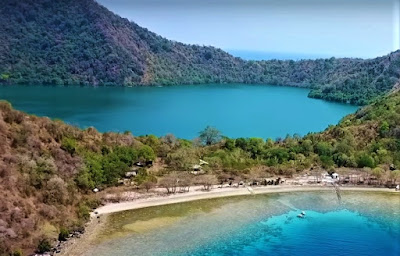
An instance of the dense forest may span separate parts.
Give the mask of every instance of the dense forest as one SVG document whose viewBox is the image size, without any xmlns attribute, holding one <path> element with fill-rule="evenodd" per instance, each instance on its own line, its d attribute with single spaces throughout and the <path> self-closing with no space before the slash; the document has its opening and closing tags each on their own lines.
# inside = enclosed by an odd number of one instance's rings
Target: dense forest
<svg viewBox="0 0 400 256">
<path fill-rule="evenodd" d="M 34 251 L 46 251 L 54 241 L 68 236 L 69 232 L 82 229 L 91 209 L 99 204 L 91 189 L 98 188 L 102 190 L 118 185 L 119 180 L 127 175 L 138 162 L 144 163 L 154 161 L 161 164 L 162 168 L 156 172 L 150 172 L 146 166 L 140 167 L 137 175 L 131 179 L 139 188 L 147 189 L 157 184 L 168 189 L 168 182 L 176 182 L 176 177 L 188 184 L 202 184 L 206 186 L 226 181 L 227 179 L 240 180 L 258 177 L 288 177 L 320 168 L 331 172 L 339 167 L 355 169 L 375 177 L 383 184 L 388 180 L 395 181 L 400 179 L 400 171 L 394 169 L 400 166 L 400 92 L 381 98 L 351 115 L 345 117 L 338 125 L 329 127 L 321 133 L 312 133 L 303 137 L 291 136 L 274 141 L 257 138 L 245 138 L 229 139 L 220 134 L 217 129 L 210 127 L 201 132 L 199 138 L 193 141 L 179 139 L 170 134 L 160 138 L 153 136 L 134 137 L 128 132 L 123 134 L 111 133 L 99 133 L 93 127 L 84 130 L 42 117 L 33 116 L 13 109 L 9 103 L 0 101 L 0 199 L 0 255 L 20 255 Z M 198 163 L 200 158 L 208 162 L 201 175 L 192 175 L 193 165 Z"/>
<path fill-rule="evenodd" d="M 245 61 L 213 47 L 184 44 L 166 39 L 114 14 L 92 0 L 3 0 L 0 10 L 0 84 L 21 84 L 117 86 L 199 84 L 218 83 L 243 83 L 311 87 L 310 97 L 356 104 L 366 104 L 376 97 L 392 89 L 400 78 L 400 52 L 395 52 L 385 56 L 367 60 L 357 59 L 327 59 L 292 61 L 271 60 L 267 61 Z"/>
</svg>

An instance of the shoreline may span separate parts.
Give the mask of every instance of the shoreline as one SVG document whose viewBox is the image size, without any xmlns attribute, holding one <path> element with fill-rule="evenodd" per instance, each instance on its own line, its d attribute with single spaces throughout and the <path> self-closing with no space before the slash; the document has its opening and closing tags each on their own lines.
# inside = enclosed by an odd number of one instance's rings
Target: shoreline
<svg viewBox="0 0 400 256">
<path fill-rule="evenodd" d="M 173 204 L 189 202 L 199 200 L 204 200 L 218 198 L 238 196 L 247 196 L 277 193 L 303 192 L 330 191 L 334 192 L 334 187 L 319 185 L 285 185 L 278 186 L 258 187 L 251 187 L 250 191 L 247 187 L 235 187 L 215 188 L 210 191 L 201 190 L 201 187 L 193 187 L 189 192 L 166 195 L 158 195 L 153 197 L 137 199 L 116 203 L 109 203 L 94 210 L 91 214 L 90 220 L 86 225 L 86 232 L 79 238 L 74 238 L 68 241 L 59 255 L 78 256 L 85 255 L 95 243 L 98 234 L 107 222 L 107 218 L 110 214 L 137 209 Z M 340 187 L 341 191 L 371 192 L 400 193 L 392 189 L 387 188 L 369 187 L 345 186 Z"/>
<path fill-rule="evenodd" d="M 91 213 L 91 217 L 115 213 L 124 211 L 137 209 L 163 205 L 188 202 L 198 200 L 202 200 L 225 197 L 251 195 L 277 193 L 299 192 L 318 191 L 325 191 L 334 190 L 334 188 L 330 186 L 315 186 L 307 185 L 309 186 L 297 185 L 299 186 L 291 185 L 286 186 L 284 185 L 278 185 L 280 186 L 256 187 L 250 187 L 252 192 L 248 191 L 248 187 L 232 188 L 233 187 L 224 188 L 215 188 L 211 191 L 197 190 L 192 190 L 188 192 L 172 194 L 165 196 L 158 196 L 115 203 L 110 203 L 95 209 L 95 211 Z M 375 192 L 389 192 L 396 193 L 395 189 L 372 187 L 342 186 L 339 190 L 346 191 Z M 93 213 L 97 211 L 97 214 Z"/>
</svg>

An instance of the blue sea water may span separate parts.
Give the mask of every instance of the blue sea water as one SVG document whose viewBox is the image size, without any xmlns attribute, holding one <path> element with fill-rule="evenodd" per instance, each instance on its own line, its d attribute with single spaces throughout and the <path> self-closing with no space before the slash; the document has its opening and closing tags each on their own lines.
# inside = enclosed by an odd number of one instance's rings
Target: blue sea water
<svg viewBox="0 0 400 256">
<path fill-rule="evenodd" d="M 349 105 L 329 102 L 308 98 L 308 89 L 259 85 L 254 85 L 234 84 L 236 85 L 208 85 L 186 86 L 156 87 L 118 88 L 63 87 L 27 86 L 0 86 L 0 98 L 10 101 L 15 108 L 37 115 L 61 119 L 71 124 L 84 128 L 92 126 L 102 132 L 111 131 L 119 132 L 130 131 L 135 135 L 153 134 L 161 136 L 171 133 L 180 138 L 192 139 L 198 136 L 199 131 L 209 125 L 214 126 L 226 136 L 233 137 L 249 137 L 274 138 L 297 134 L 304 135 L 310 132 L 323 131 L 329 124 L 335 124 L 344 116 L 355 111 L 358 107 Z"/>
<path fill-rule="evenodd" d="M 226 51 L 236 57 L 239 57 L 246 60 L 275 60 L 273 59 L 280 60 L 295 60 L 293 61 L 302 60 L 314 59 L 329 58 L 334 57 L 336 56 L 328 55 L 309 54 L 295 53 L 291 53 L 269 52 L 257 51 L 247 50 L 243 50 L 227 49 Z"/>
<path fill-rule="evenodd" d="M 295 255 L 299 256 L 322 255 L 335 255 L 339 256 L 358 255 L 369 255 L 373 256 L 382 255 L 400 255 L 400 240 L 399 230 L 390 230 L 390 227 L 386 227 L 382 224 L 377 223 L 355 212 L 347 210 L 340 210 L 326 213 L 311 211 L 307 211 L 305 219 L 297 217 L 299 211 L 292 211 L 282 215 L 272 217 L 248 226 L 245 233 L 233 234 L 213 242 L 207 246 L 186 254 L 189 255 L 247 255 L 251 256 L 262 255 Z"/>
<path fill-rule="evenodd" d="M 335 191 L 331 191 L 286 193 L 203 200 L 186 203 L 153 207 L 114 214 L 109 217 L 108 224 L 100 231 L 102 235 L 85 256 L 92 255 L 101 256 L 122 255 L 133 256 L 137 255 L 168 256 L 218 256 L 239 255 L 254 256 L 258 255 L 303 256 L 329 256 L 333 255 L 344 256 L 400 256 L 400 193 L 342 192 L 342 200 L 339 204 Z M 306 212 L 306 218 L 296 217 L 302 211 Z"/>
</svg>

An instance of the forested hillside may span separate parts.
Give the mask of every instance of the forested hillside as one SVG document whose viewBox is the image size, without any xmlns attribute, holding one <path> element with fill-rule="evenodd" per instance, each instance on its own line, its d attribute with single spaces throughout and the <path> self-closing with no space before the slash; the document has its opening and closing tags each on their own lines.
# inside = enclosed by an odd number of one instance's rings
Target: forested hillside
<svg viewBox="0 0 400 256">
<path fill-rule="evenodd" d="M 113 186 L 132 166 L 135 161 L 153 160 L 155 156 L 153 150 L 149 147 L 144 145 L 128 134 L 115 134 L 109 133 L 101 134 L 92 128 L 84 131 L 57 121 L 28 115 L 12 109 L 8 103 L 0 102 L 0 243 L 0 255 L 10 255 L 9 252 L 18 251 L 33 252 L 36 248 L 40 250 L 46 247 L 63 232 L 68 235 L 68 231 L 81 229 L 89 216 L 89 211 L 99 203 L 87 194 L 95 186 L 102 187 Z"/>
<path fill-rule="evenodd" d="M 356 59 L 329 59 L 294 61 L 244 61 L 216 48 L 184 44 L 165 39 L 133 23 L 114 14 L 92 0 L 3 0 L 0 9 L 0 83 L 9 84 L 84 85 L 100 86 L 104 85 L 121 86 L 193 84 L 208 83 L 243 83 L 309 87 L 313 89 L 309 96 L 329 100 L 363 104 L 377 96 L 390 90 L 399 78 L 400 64 L 400 53 L 396 52 L 383 57 L 368 60 Z"/>
<path fill-rule="evenodd" d="M 369 176 L 375 176 L 380 185 L 400 180 L 400 171 L 394 171 L 400 164 L 400 92 L 383 98 L 351 115 L 344 118 L 338 125 L 327 128 L 324 132 L 312 134 L 302 137 L 288 137 L 274 141 L 257 138 L 245 138 L 231 139 L 221 137 L 215 129 L 210 128 L 205 130 L 198 141 L 190 141 L 178 139 L 171 135 L 159 138 L 152 136 L 134 137 L 130 134 L 100 133 L 93 128 L 84 130 L 45 118 L 29 115 L 13 109 L 7 102 L 0 102 L 0 255 L 9 255 L 10 252 L 44 250 L 57 240 L 67 236 L 69 232 L 82 229 L 83 225 L 89 216 L 89 210 L 99 204 L 91 190 L 96 187 L 102 190 L 117 185 L 119 180 L 132 169 L 137 161 L 144 162 L 156 159 L 164 167 L 157 172 L 151 172 L 144 166 L 132 180 L 140 188 L 148 188 L 158 183 L 161 187 L 167 182 L 174 182 L 178 179 L 186 184 L 219 184 L 228 180 L 248 180 L 266 177 L 287 177 L 309 171 L 312 166 L 315 171 L 319 167 L 332 172 L 337 167 L 355 168 Z M 209 163 L 204 169 L 206 175 L 194 175 L 189 172 L 202 158 Z"/>
</svg>

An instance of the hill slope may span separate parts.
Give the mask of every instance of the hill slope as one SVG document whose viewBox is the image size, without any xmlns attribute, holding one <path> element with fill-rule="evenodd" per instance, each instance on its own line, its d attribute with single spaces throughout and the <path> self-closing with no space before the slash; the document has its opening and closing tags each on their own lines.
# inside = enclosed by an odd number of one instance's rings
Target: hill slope
<svg viewBox="0 0 400 256">
<path fill-rule="evenodd" d="M 400 53 L 396 52 L 383 57 L 368 60 L 356 59 L 329 59 L 294 61 L 243 61 L 217 48 L 183 44 L 165 39 L 133 23 L 114 14 L 92 0 L 3 0 L 0 9 L 0 81 L 9 84 L 101 85 L 127 86 L 134 85 L 157 85 L 216 83 L 258 83 L 278 85 L 300 86 L 314 88 L 309 96 L 331 100 L 362 104 L 379 95 L 390 90 L 399 78 Z"/>
<path fill-rule="evenodd" d="M 13 109 L 8 103 L 0 101 L 0 255 L 5 255 L 20 248 L 27 252 L 31 252 L 43 241 L 54 241 L 62 230 L 76 230 L 81 228 L 87 218 L 90 209 L 98 204 L 90 191 L 95 187 L 104 188 L 116 185 L 118 180 L 138 161 L 154 160 L 156 155 L 166 167 L 157 176 L 168 175 L 170 171 L 185 174 L 184 179 L 190 184 L 199 181 L 200 177 L 187 172 L 200 159 L 206 160 L 209 164 L 207 172 L 219 179 L 214 181 L 219 184 L 229 177 L 240 180 L 281 175 L 289 176 L 320 165 L 327 170 L 338 167 L 358 168 L 369 167 L 361 170 L 369 177 L 373 175 L 378 178 L 380 183 L 391 180 L 392 182 L 400 179 L 400 171 L 390 172 L 388 166 L 400 166 L 400 92 L 397 92 L 361 109 L 355 114 L 345 117 L 338 125 L 329 127 L 326 131 L 308 135 L 302 138 L 290 137 L 277 142 L 255 138 L 225 139 L 219 143 L 209 146 L 203 146 L 169 136 L 158 138 L 154 136 L 134 137 L 129 134 L 99 133 L 94 129 L 81 130 L 58 121 L 29 115 Z M 154 182 L 156 178 L 143 167 L 134 181 L 141 185 L 144 181 Z"/>
</svg>

